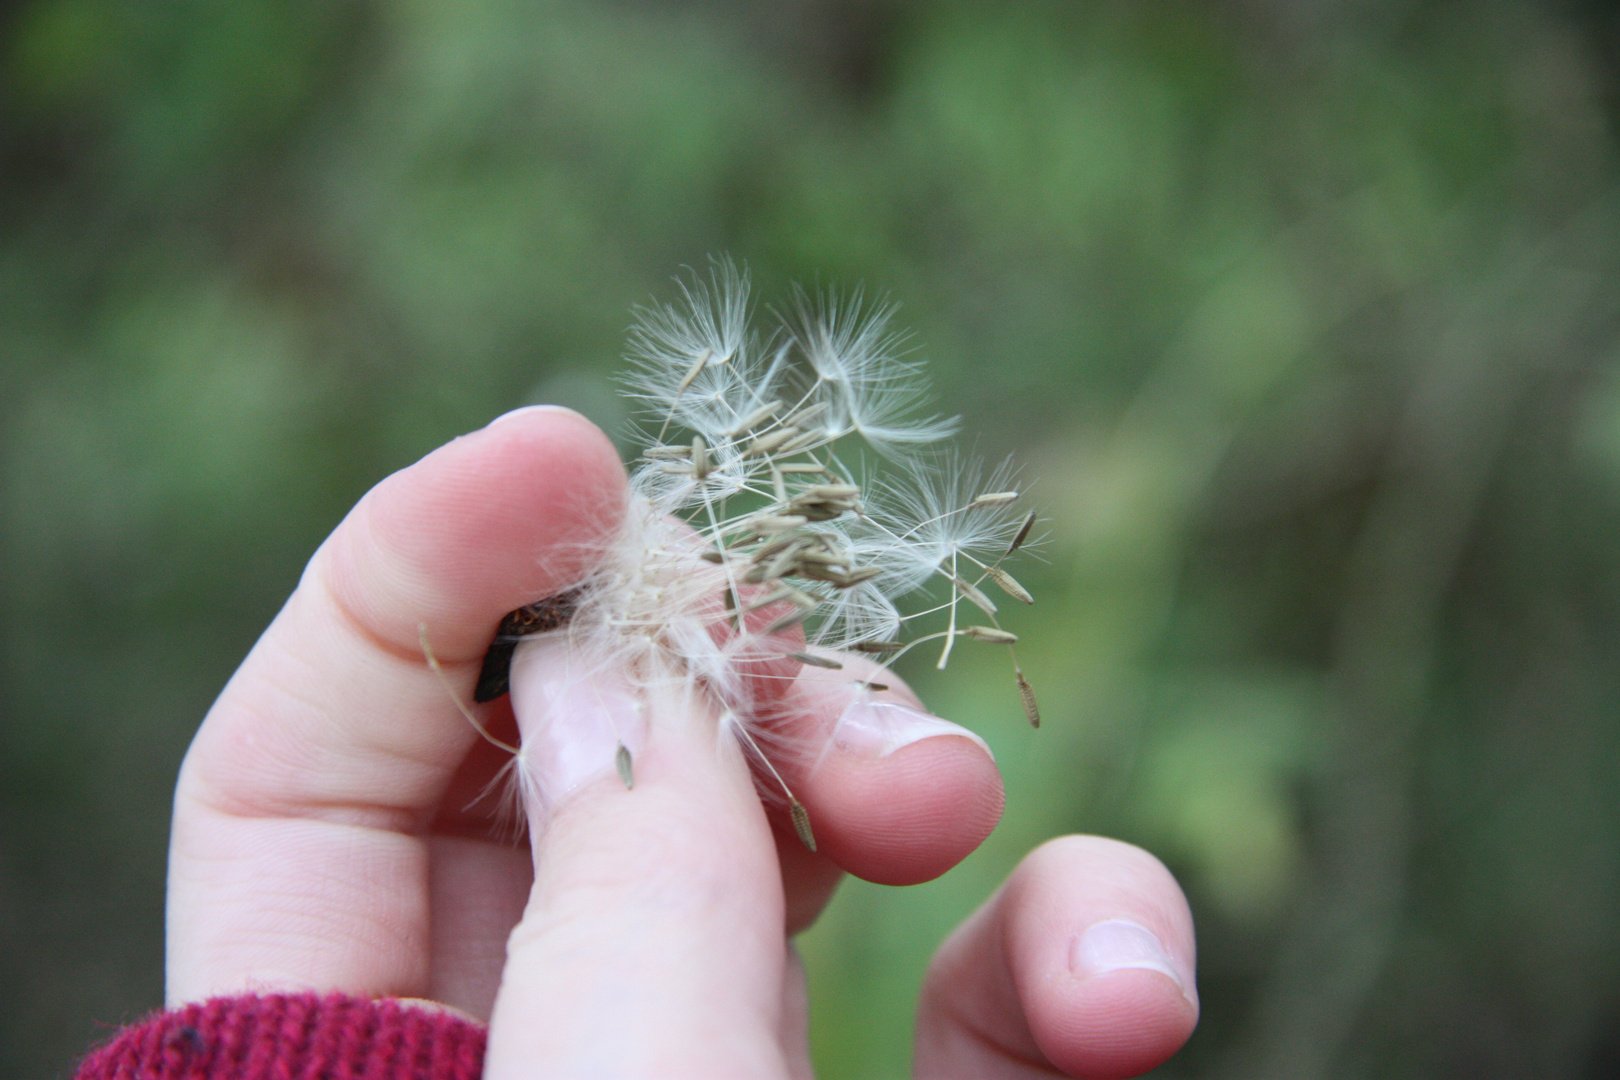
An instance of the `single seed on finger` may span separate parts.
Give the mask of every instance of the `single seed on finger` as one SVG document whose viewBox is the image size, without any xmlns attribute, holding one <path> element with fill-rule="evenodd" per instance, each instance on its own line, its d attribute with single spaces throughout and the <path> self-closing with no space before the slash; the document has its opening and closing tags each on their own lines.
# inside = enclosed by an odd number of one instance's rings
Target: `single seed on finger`
<svg viewBox="0 0 1620 1080">
<path fill-rule="evenodd" d="M 808 812 L 795 797 L 790 802 L 790 815 L 798 837 L 807 849 L 813 853 L 817 850 L 815 838 L 812 830 Z"/>
<path fill-rule="evenodd" d="M 633 789 L 634 783 L 632 755 L 628 748 L 621 742 L 617 747 L 615 754 L 615 765 L 617 773 L 627 790 Z"/>
</svg>

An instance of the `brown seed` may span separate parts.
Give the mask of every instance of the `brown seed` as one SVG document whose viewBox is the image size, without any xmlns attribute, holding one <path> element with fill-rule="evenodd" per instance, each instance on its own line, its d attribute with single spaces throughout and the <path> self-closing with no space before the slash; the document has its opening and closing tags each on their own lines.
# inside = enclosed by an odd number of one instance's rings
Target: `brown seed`
<svg viewBox="0 0 1620 1080">
<path fill-rule="evenodd" d="M 884 654 L 899 651 L 905 647 L 904 643 L 884 641 L 866 641 L 853 644 L 851 648 L 859 652 L 875 654 Z"/>
<path fill-rule="evenodd" d="M 790 426 L 785 426 L 777 431 L 753 440 L 744 451 L 745 456 L 767 456 L 795 439 L 801 434 L 800 429 Z"/>
<path fill-rule="evenodd" d="M 807 523 L 808 519 L 801 515 L 777 515 L 763 514 L 749 519 L 746 524 L 756 535 L 772 535 L 789 531 Z"/>
<path fill-rule="evenodd" d="M 841 670 L 843 666 L 841 662 L 802 651 L 795 651 L 786 653 L 788 657 L 807 665 L 834 670 Z"/>
<path fill-rule="evenodd" d="M 850 587 L 872 579 L 882 574 L 882 569 L 878 567 L 856 567 L 844 575 L 844 580 L 838 584 L 842 587 Z"/>
<path fill-rule="evenodd" d="M 676 392 L 677 397 L 684 393 L 696 379 L 707 364 L 712 354 L 712 350 L 706 348 L 697 358 L 680 383 Z"/>
<path fill-rule="evenodd" d="M 751 612 L 770 605 L 790 599 L 798 591 L 784 586 L 773 590 L 769 593 L 748 603 L 743 610 Z"/>
<path fill-rule="evenodd" d="M 998 585 L 1004 592 L 1026 604 L 1033 604 L 1034 600 L 1032 596 L 1020 583 L 1004 570 L 994 566 L 985 567 L 985 574 Z"/>
<path fill-rule="evenodd" d="M 1041 724 L 1041 718 L 1035 696 L 1032 688 L 1021 669 L 1015 668 L 1017 687 L 1024 710 L 1032 726 L 1038 729 Z"/>
<path fill-rule="evenodd" d="M 812 548 L 799 552 L 799 557 L 802 561 L 819 565 L 828 566 L 849 567 L 851 560 L 847 554 Z"/>
<path fill-rule="evenodd" d="M 751 555 L 751 561 L 761 563 L 779 552 L 792 549 L 800 549 L 815 542 L 809 536 L 788 532 L 779 534 L 759 546 Z"/>
<path fill-rule="evenodd" d="M 1009 545 L 1006 554 L 1010 555 L 1018 550 L 1025 541 L 1037 519 L 1036 513 L 1032 510 L 1027 515 L 1018 531 Z"/>
<path fill-rule="evenodd" d="M 818 607 L 823 602 L 822 598 L 785 584 L 783 588 L 789 595 L 789 599 L 799 606 L 812 610 Z"/>
<path fill-rule="evenodd" d="M 799 497 L 829 500 L 849 500 L 857 497 L 861 494 L 861 490 L 858 486 L 849 484 L 820 484 L 807 487 L 801 493 Z"/>
<path fill-rule="evenodd" d="M 980 590 L 974 585 L 959 577 L 952 575 L 947 575 L 963 596 L 986 613 L 992 615 L 996 614 L 998 610 L 992 601 Z"/>
<path fill-rule="evenodd" d="M 823 432 L 816 431 L 810 431 L 802 433 L 782 445 L 777 452 L 789 455 L 799 453 L 805 450 L 824 443 L 827 439 Z"/>
<path fill-rule="evenodd" d="M 773 416 L 783 405 L 782 400 L 775 400 L 760 407 L 749 414 L 732 427 L 729 433 L 733 437 L 744 434 L 759 424 Z"/>
<path fill-rule="evenodd" d="M 801 548 L 792 548 L 781 552 L 771 561 L 758 569 L 758 580 L 775 580 L 793 572 L 797 566 Z"/>
<path fill-rule="evenodd" d="M 786 424 L 802 427 L 809 420 L 819 415 L 829 407 L 829 403 L 825 401 L 820 401 L 807 406 L 795 412 L 785 420 Z"/>
<path fill-rule="evenodd" d="M 1015 644 L 1018 640 L 1016 635 L 998 628 L 974 625 L 963 628 L 960 632 L 964 635 L 974 640 L 998 644 Z"/>
<path fill-rule="evenodd" d="M 777 633 L 803 621 L 811 612 L 803 608 L 797 608 L 779 617 L 766 627 L 764 633 L 770 635 Z"/>
<path fill-rule="evenodd" d="M 816 843 L 808 813 L 801 803 L 795 798 L 790 798 L 790 815 L 797 835 L 806 848 L 813 853 L 816 851 Z"/>
<path fill-rule="evenodd" d="M 832 520 L 855 508 L 855 504 L 851 502 L 814 499 L 799 497 L 791 501 L 787 508 L 790 513 L 804 516 L 809 520 L 818 522 Z"/>
</svg>

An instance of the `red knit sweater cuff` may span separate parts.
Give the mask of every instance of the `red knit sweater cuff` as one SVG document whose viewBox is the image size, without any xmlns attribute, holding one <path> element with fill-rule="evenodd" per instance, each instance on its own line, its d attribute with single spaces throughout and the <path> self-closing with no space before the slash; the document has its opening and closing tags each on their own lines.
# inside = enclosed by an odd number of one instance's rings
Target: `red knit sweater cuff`
<svg viewBox="0 0 1620 1080">
<path fill-rule="evenodd" d="M 301 994 L 219 998 L 155 1014 L 123 1030 L 84 1059 L 75 1075 L 77 1080 L 474 1080 L 481 1075 L 486 1029 L 456 1015 L 402 1005 L 394 999 L 369 1000 L 336 995 Z"/>
</svg>

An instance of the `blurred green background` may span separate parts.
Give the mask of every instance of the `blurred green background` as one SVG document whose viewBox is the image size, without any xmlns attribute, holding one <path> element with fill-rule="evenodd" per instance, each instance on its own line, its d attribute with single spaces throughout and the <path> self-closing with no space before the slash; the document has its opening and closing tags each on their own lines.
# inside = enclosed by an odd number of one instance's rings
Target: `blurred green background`
<svg viewBox="0 0 1620 1080">
<path fill-rule="evenodd" d="M 1620 37 L 1611 5 L 1470 0 L 1107 2 L 357 0 L 34 0 L 0 7 L 0 1077 L 59 1077 L 94 1038 L 159 1002 L 164 848 L 172 777 L 195 724 L 325 534 L 369 484 L 521 402 L 559 400 L 618 430 L 623 408 L 611 385 L 632 304 L 670 295 L 669 275 L 721 251 L 748 263 L 767 297 L 795 279 L 886 290 L 930 357 L 943 403 L 991 456 L 1017 451 L 1047 519 L 1043 562 L 1020 569 L 1040 601 L 1014 617 L 1047 726 L 1027 731 L 1001 657 L 963 650 L 948 676 L 912 672 L 934 706 L 986 733 L 1008 778 L 1007 818 L 983 850 L 937 883 L 903 891 L 851 883 L 802 944 L 813 977 L 815 1055 L 825 1078 L 903 1076 L 916 983 L 934 943 L 1043 838 L 1078 829 L 1122 836 L 1160 853 L 1189 889 L 1200 929 L 1203 1024 L 1165 1077 L 1617 1077 L 1620 1073 L 1620 181 L 1614 134 Z"/>
</svg>

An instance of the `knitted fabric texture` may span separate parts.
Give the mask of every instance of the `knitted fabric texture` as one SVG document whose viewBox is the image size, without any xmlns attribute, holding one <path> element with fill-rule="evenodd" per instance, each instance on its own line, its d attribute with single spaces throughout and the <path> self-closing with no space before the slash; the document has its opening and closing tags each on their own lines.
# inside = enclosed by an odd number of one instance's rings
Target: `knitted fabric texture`
<svg viewBox="0 0 1620 1080">
<path fill-rule="evenodd" d="M 218 998 L 156 1014 L 119 1032 L 111 1041 L 88 1054 L 75 1074 L 76 1080 L 476 1080 L 481 1075 L 486 1035 L 483 1027 L 457 1016 L 408 1006 L 391 999 L 368 1000 L 338 995 L 303 994 Z"/>
</svg>

